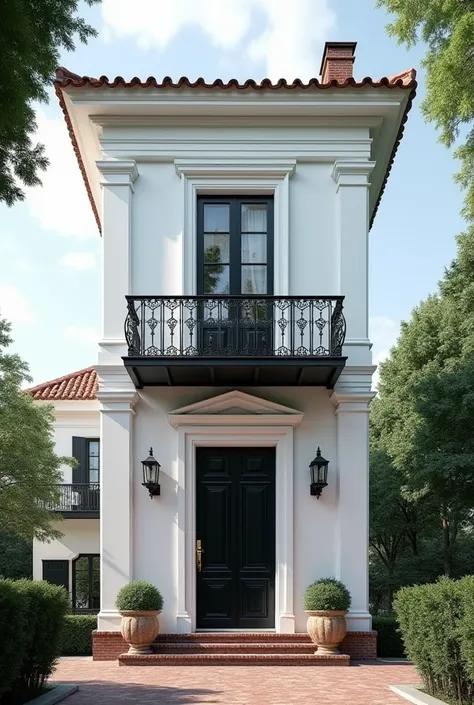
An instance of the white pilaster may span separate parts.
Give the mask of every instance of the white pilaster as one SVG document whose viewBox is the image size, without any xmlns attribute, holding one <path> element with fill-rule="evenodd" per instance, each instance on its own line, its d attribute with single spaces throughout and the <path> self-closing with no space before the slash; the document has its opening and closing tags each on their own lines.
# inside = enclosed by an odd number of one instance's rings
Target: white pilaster
<svg viewBox="0 0 474 705">
<path fill-rule="evenodd" d="M 338 512 L 336 534 L 336 575 L 348 588 L 352 597 L 352 603 L 347 619 L 349 631 L 369 631 L 371 627 L 371 617 L 369 613 L 368 559 L 369 505 L 369 451 L 368 446 L 369 418 L 368 414 L 370 402 L 374 395 L 370 392 L 350 391 L 336 388 L 332 395 L 337 421 L 337 460 Z"/>
<path fill-rule="evenodd" d="M 126 316 L 126 307 L 125 296 L 131 293 L 131 245 L 133 185 L 139 175 L 135 160 L 116 161 L 112 160 L 96 161 L 97 167 L 101 173 L 102 201 L 103 270 L 102 283 L 103 288 L 102 315 L 102 339 L 100 343 L 99 364 L 118 363 L 121 356 L 127 354 L 124 335 L 124 323 Z"/>
<path fill-rule="evenodd" d="M 120 617 L 115 608 L 115 601 L 118 590 L 132 579 L 132 473 L 133 469 L 132 452 L 133 423 L 134 409 L 138 396 L 123 366 L 115 368 L 107 367 L 98 367 L 99 381 L 99 390 L 97 397 L 101 404 L 100 436 L 101 440 L 100 544 L 101 602 L 101 610 L 98 616 L 98 628 L 102 631 L 120 629 Z"/>
<path fill-rule="evenodd" d="M 344 310 L 347 326 L 344 354 L 349 356 L 348 365 L 371 365 L 370 342 L 368 338 L 368 241 L 369 219 L 369 176 L 376 163 L 368 161 L 336 161 L 334 165 L 332 175 L 336 185 L 336 237 L 338 245 L 339 293 L 345 296 Z"/>
</svg>

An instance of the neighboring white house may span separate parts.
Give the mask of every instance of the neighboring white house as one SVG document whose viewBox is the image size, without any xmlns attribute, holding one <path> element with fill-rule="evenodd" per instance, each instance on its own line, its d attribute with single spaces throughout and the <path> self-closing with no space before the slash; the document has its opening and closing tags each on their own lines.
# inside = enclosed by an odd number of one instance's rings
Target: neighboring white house
<svg viewBox="0 0 474 705">
<path fill-rule="evenodd" d="M 302 596 L 308 583 L 326 575 L 341 578 L 353 595 L 348 630 L 369 635 L 372 621 L 368 610 L 368 414 L 373 370 L 368 329 L 368 236 L 400 139 L 416 86 L 414 70 L 378 80 L 352 78 L 355 43 L 327 43 L 318 82 L 189 81 L 89 78 L 58 69 L 55 86 L 103 241 L 103 327 L 96 366 L 33 389 L 34 398 L 56 404 L 58 452 L 79 457 L 79 469 L 65 475 L 63 540 L 34 545 L 34 575 L 68 583 L 77 609 L 98 609 L 97 585 L 100 559 L 99 632 L 117 632 L 121 621 L 113 603 L 120 587 L 134 578 L 150 580 L 164 595 L 161 631 L 187 633 L 199 630 L 271 630 L 287 634 L 305 631 Z M 318 447 L 330 464 L 320 499 L 310 492 L 310 465 Z M 143 485 L 142 464 L 151 447 L 160 466 L 160 494 L 151 497 Z M 74 595 L 77 571 L 88 571 L 90 595 Z M 100 438 L 100 494 L 96 486 Z"/>
</svg>

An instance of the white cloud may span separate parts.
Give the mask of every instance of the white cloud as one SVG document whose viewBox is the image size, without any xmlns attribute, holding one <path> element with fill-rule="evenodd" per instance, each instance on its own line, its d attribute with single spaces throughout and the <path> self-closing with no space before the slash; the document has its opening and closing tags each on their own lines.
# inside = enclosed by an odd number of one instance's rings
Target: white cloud
<svg viewBox="0 0 474 705">
<path fill-rule="evenodd" d="M 140 48 L 147 49 L 152 47 L 165 48 L 185 26 L 197 26 L 209 37 L 215 46 L 224 49 L 241 48 L 249 59 L 264 61 L 267 76 L 274 80 L 281 77 L 292 80 L 297 77 L 304 79 L 317 75 L 322 44 L 335 25 L 335 15 L 328 5 L 330 0 L 244 0 L 150 0 L 102 0 L 102 16 L 105 24 L 103 36 L 109 41 L 116 37 L 133 37 Z M 258 37 L 252 36 L 250 29 L 257 12 L 262 14 L 266 23 Z"/>
<path fill-rule="evenodd" d="M 81 326 L 71 325 L 66 327 L 65 332 L 66 337 L 77 342 L 84 343 L 98 343 L 100 338 L 100 334 L 98 330 L 91 326 Z"/>
<path fill-rule="evenodd" d="M 91 252 L 70 252 L 59 259 L 59 264 L 65 267 L 79 271 L 86 271 L 92 269 L 96 266 L 96 256 Z"/>
<path fill-rule="evenodd" d="M 379 366 L 388 356 L 391 348 L 395 345 L 400 331 L 400 322 L 384 316 L 375 316 L 370 318 L 369 324 L 370 338 L 373 344 L 373 363 Z M 378 368 L 373 378 L 373 387 L 377 390 L 379 379 L 379 370 Z"/>
<path fill-rule="evenodd" d="M 26 201 L 32 215 L 39 220 L 41 227 L 45 230 L 56 231 L 62 235 L 80 239 L 85 239 L 98 236 L 97 228 L 65 123 L 64 118 L 50 118 L 41 110 L 37 110 L 36 115 L 38 128 L 34 139 L 45 145 L 47 158 L 51 161 L 47 171 L 40 174 L 42 186 L 25 189 Z"/>
<path fill-rule="evenodd" d="M 16 267 L 19 271 L 26 272 L 30 272 L 34 269 L 32 265 L 26 260 L 22 259 L 18 259 L 15 263 Z"/>
<path fill-rule="evenodd" d="M 0 284 L 0 315 L 14 324 L 29 324 L 34 323 L 36 319 L 36 315 L 31 308 L 29 302 L 25 296 L 16 285 Z"/>
</svg>

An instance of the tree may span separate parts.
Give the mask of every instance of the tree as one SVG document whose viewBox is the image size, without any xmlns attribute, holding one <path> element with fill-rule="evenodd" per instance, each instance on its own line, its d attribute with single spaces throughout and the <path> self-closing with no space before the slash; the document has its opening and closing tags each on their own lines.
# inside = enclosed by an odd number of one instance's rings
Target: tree
<svg viewBox="0 0 474 705">
<path fill-rule="evenodd" d="M 455 180 L 467 191 L 463 214 L 469 221 L 474 220 L 474 0 L 377 0 L 377 6 L 382 6 L 395 15 L 395 19 L 387 28 L 389 34 L 410 47 L 421 41 L 427 43 L 427 52 L 422 64 L 426 71 L 426 97 L 422 104 L 422 111 L 427 121 L 432 121 L 440 131 L 440 141 L 450 148 L 462 132 L 464 142 L 455 150 L 455 156 L 461 160 L 461 168 Z"/>
<path fill-rule="evenodd" d="M 54 507 L 59 499 L 59 485 L 62 481 L 61 464 L 74 464 L 73 459 L 56 456 L 54 448 L 52 407 L 35 404 L 32 398 L 22 390 L 21 385 L 31 380 L 27 366 L 17 354 L 9 354 L 4 351 L 12 342 L 10 335 L 11 325 L 0 317 L 0 514 L 3 530 L 30 539 L 34 537 L 42 540 L 60 536 L 60 532 L 52 524 L 59 517 L 46 507 Z"/>
<path fill-rule="evenodd" d="M 19 579 L 25 578 L 27 579 L 32 578 L 32 541 L 11 533 L 0 533 L 0 578 Z"/>
<path fill-rule="evenodd" d="M 33 102 L 47 102 L 47 88 L 52 82 L 54 70 L 59 62 L 61 48 L 71 51 L 75 48 L 74 42 L 76 35 L 83 44 L 91 37 L 97 36 L 95 30 L 82 19 L 76 16 L 79 0 L 1 0 L 0 5 L 0 183 L 0 200 L 10 205 L 25 198 L 20 184 L 33 187 L 41 183 L 38 173 L 47 168 L 48 162 L 43 145 L 33 143 L 32 138 L 36 125 Z M 101 0 L 84 0 L 90 6 Z"/>
</svg>

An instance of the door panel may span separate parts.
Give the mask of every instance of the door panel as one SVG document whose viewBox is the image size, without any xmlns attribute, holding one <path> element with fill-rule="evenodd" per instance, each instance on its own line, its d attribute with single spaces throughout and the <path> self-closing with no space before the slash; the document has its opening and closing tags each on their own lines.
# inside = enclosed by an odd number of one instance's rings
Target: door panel
<svg viewBox="0 0 474 705">
<path fill-rule="evenodd" d="M 275 450 L 271 448 L 197 448 L 196 453 L 197 481 L 197 511 L 196 538 L 202 542 L 202 570 L 197 572 L 197 627 L 203 629 L 261 629 L 274 627 L 275 595 Z"/>
</svg>

